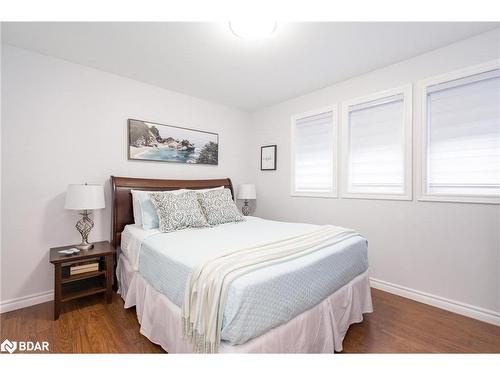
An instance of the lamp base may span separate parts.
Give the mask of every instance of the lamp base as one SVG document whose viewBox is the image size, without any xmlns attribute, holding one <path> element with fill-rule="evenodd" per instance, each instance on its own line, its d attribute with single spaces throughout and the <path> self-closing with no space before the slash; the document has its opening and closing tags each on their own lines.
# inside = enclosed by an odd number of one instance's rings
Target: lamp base
<svg viewBox="0 0 500 375">
<path fill-rule="evenodd" d="M 83 243 L 83 242 L 80 244 L 75 246 L 77 249 L 85 251 L 85 250 L 89 250 L 93 248 L 95 246 L 91 243 Z"/>
<path fill-rule="evenodd" d="M 91 249 L 95 246 L 88 242 L 88 236 L 90 232 L 94 225 L 93 221 L 90 217 L 90 214 L 88 210 L 84 210 L 81 214 L 82 218 L 78 221 L 75 227 L 80 233 L 82 237 L 82 243 L 75 247 L 81 250 L 87 250 Z"/>
<path fill-rule="evenodd" d="M 244 206 L 242 208 L 242 212 L 244 216 L 248 216 L 250 213 L 250 208 L 248 204 L 249 203 L 248 200 L 245 200 L 244 202 Z"/>
</svg>

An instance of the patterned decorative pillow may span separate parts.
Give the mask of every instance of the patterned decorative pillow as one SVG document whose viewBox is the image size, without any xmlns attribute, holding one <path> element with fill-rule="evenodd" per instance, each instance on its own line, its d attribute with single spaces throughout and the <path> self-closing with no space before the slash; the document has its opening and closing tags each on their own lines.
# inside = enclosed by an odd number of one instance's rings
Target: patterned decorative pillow
<svg viewBox="0 0 500 375">
<path fill-rule="evenodd" d="M 244 217 L 239 212 L 232 198 L 231 191 L 227 188 L 222 190 L 213 190 L 202 193 L 198 193 L 198 200 L 209 225 L 217 225 L 230 222 L 236 222 L 243 221 Z"/>
<path fill-rule="evenodd" d="M 197 193 L 193 191 L 189 191 L 181 194 L 166 194 L 163 192 L 158 192 L 150 193 L 151 200 L 157 211 L 159 219 L 159 230 L 162 232 L 169 232 L 186 228 L 195 228 L 209 226 L 203 214 L 197 198 Z"/>
</svg>

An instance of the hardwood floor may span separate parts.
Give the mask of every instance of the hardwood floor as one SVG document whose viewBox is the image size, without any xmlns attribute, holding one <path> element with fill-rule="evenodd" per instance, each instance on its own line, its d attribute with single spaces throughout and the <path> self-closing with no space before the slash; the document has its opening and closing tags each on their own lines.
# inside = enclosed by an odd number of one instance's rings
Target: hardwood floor
<svg viewBox="0 0 500 375">
<path fill-rule="evenodd" d="M 123 301 L 119 295 L 113 293 L 111 304 L 104 304 L 102 295 L 96 295 L 69 302 L 62 305 L 60 318 L 56 321 L 52 320 L 53 316 L 53 301 L 26 308 L 2 314 L 0 318 L 0 337 L 2 342 L 6 337 L 10 340 L 39 341 L 49 341 L 50 353 L 164 353 L 163 349 L 159 346 L 152 343 L 145 337 L 140 334 L 135 308 L 123 309 Z"/>
<path fill-rule="evenodd" d="M 374 313 L 365 315 L 364 322 L 350 326 L 343 345 L 345 353 L 500 353 L 500 327 L 469 318 L 372 288 L 372 294 Z"/>
<path fill-rule="evenodd" d="M 365 320 L 361 323 L 351 326 L 344 341 L 344 353 L 500 353 L 500 327 L 494 326 L 374 289 L 372 289 L 374 313 L 365 315 Z M 112 304 L 108 305 L 102 303 L 102 296 L 94 296 L 63 305 L 61 315 L 58 321 L 52 321 L 52 302 L 42 304 L 0 315 L 0 340 L 49 341 L 51 353 L 160 353 L 165 352 L 140 334 L 135 309 L 123 309 L 123 302 L 119 296 L 114 293 Z"/>
</svg>

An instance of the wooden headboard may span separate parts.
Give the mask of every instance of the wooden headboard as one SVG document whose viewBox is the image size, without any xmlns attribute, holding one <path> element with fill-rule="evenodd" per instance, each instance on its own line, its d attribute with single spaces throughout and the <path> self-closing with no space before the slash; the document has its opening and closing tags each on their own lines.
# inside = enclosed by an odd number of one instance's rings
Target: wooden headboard
<svg viewBox="0 0 500 375">
<path fill-rule="evenodd" d="M 126 225 L 134 223 L 131 190 L 143 190 L 164 191 L 180 189 L 200 189 L 213 188 L 223 186 L 230 190 L 234 200 L 234 193 L 232 184 L 230 178 L 220 179 L 198 180 L 174 180 L 152 179 L 121 177 L 111 176 L 112 202 L 112 206 L 111 243 L 114 248 L 119 248 L 121 241 L 121 233 Z"/>
</svg>

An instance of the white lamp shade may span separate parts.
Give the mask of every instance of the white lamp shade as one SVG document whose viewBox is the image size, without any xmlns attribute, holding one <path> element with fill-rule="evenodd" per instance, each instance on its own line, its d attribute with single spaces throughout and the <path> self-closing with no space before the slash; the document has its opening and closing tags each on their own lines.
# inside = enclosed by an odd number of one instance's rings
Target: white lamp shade
<svg viewBox="0 0 500 375">
<path fill-rule="evenodd" d="M 238 199 L 243 200 L 247 200 L 256 199 L 256 190 L 255 185 L 251 184 L 242 184 L 238 186 L 237 200 Z"/>
<path fill-rule="evenodd" d="M 65 205 L 65 209 L 74 210 L 88 210 L 101 209 L 105 207 L 104 192 L 104 187 L 101 185 L 75 184 L 70 184 L 67 189 Z"/>
</svg>

